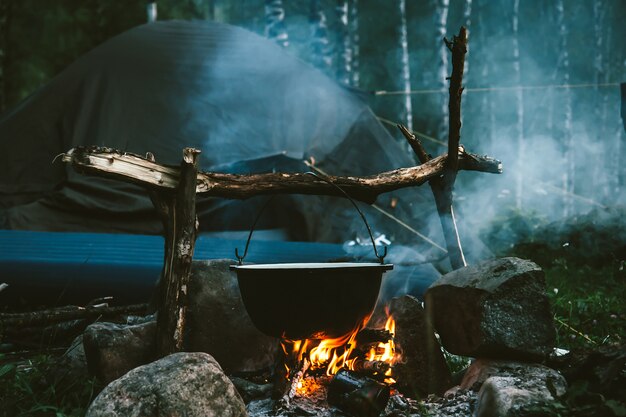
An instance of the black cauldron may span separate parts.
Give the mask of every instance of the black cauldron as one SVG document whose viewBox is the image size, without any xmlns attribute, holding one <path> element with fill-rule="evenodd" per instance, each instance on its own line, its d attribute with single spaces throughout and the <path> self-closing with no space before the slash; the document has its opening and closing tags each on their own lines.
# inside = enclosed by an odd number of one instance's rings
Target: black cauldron
<svg viewBox="0 0 626 417">
<path fill-rule="evenodd" d="M 334 338 L 343 336 L 352 331 L 372 313 L 378 297 L 382 276 L 384 272 L 393 268 L 390 264 L 364 263 L 291 263 L 281 264 L 233 265 L 231 269 L 236 271 L 242 298 L 246 309 L 254 325 L 261 331 L 267 335 L 295 340 L 308 339 Z"/>
</svg>

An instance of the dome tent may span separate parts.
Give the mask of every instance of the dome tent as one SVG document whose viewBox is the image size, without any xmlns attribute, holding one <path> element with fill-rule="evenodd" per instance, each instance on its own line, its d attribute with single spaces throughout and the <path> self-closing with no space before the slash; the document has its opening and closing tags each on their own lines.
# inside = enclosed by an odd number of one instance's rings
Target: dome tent
<svg viewBox="0 0 626 417">
<path fill-rule="evenodd" d="M 200 170 L 230 172 L 304 171 L 303 159 L 313 157 L 324 170 L 333 174 L 367 175 L 413 164 L 411 158 L 380 124 L 367 105 L 352 93 L 266 39 L 240 28 L 220 23 L 169 21 L 138 26 L 107 41 L 82 57 L 24 102 L 0 117 L 0 219 L 4 228 L 24 230 L 159 233 L 161 226 L 146 193 L 133 185 L 100 178 L 82 176 L 53 158 L 75 146 L 103 146 L 140 154 L 152 152 L 160 163 L 178 164 L 183 147 L 191 146 L 202 150 Z M 312 225 L 324 210 L 323 198 L 284 196 L 275 199 L 272 220 L 281 223 L 268 225 L 308 230 L 298 238 L 317 240 L 323 237 Z M 203 230 L 238 229 L 247 227 L 258 205 L 253 201 L 229 201 L 218 199 L 201 199 L 197 208 Z"/>
</svg>

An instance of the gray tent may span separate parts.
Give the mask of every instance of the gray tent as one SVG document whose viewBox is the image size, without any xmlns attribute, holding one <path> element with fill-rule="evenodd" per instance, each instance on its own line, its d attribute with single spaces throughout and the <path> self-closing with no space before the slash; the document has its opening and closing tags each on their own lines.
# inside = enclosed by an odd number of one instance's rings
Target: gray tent
<svg viewBox="0 0 626 417">
<path fill-rule="evenodd" d="M 370 174 L 413 164 L 408 154 L 380 124 L 365 103 L 321 73 L 269 41 L 243 29 L 219 23 L 170 21 L 144 25 L 128 31 L 104 43 L 82 57 L 20 105 L 1 116 L 0 124 L 0 228 L 26 230 L 158 233 L 161 227 L 146 193 L 134 186 L 115 181 L 79 175 L 54 158 L 72 147 L 84 145 L 104 146 L 141 154 L 151 151 L 159 162 L 178 164 L 183 146 L 192 146 L 202 150 L 200 169 L 232 172 L 305 171 L 303 159 L 313 157 L 323 169 L 332 174 Z M 299 239 L 323 240 L 329 237 L 321 230 L 328 219 L 323 198 L 286 196 L 276 199 L 267 227 L 286 227 Z M 199 205 L 201 227 L 205 230 L 241 229 L 248 226 L 259 200 L 245 202 L 205 199 Z"/>
</svg>

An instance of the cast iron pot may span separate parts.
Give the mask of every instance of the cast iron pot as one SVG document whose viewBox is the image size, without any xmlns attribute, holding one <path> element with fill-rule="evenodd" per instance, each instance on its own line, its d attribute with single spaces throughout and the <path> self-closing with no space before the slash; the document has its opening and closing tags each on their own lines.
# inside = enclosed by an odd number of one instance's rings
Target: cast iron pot
<svg viewBox="0 0 626 417">
<path fill-rule="evenodd" d="M 352 331 L 372 313 L 377 300 L 383 272 L 394 267 L 390 264 L 383 264 L 388 249 L 385 246 L 383 255 L 379 255 L 371 230 L 364 215 L 349 195 L 340 187 L 327 178 L 312 172 L 306 172 L 310 175 L 333 186 L 350 201 L 360 215 L 368 231 L 375 255 L 380 263 L 299 263 L 243 265 L 255 226 L 271 198 L 258 214 L 250 230 L 243 256 L 235 248 L 235 255 L 240 263 L 229 268 L 236 271 L 243 303 L 254 325 L 261 331 L 270 336 L 286 338 L 291 340 L 333 338 L 344 336 Z"/>
<path fill-rule="evenodd" d="M 230 267 L 237 272 L 240 291 L 246 309 L 254 325 L 261 331 L 267 335 L 295 340 L 306 339 L 334 338 L 346 335 L 372 313 L 377 300 L 383 272 L 394 268 L 389 264 L 365 263 L 291 263 L 282 264 L 234 265 Z"/>
</svg>

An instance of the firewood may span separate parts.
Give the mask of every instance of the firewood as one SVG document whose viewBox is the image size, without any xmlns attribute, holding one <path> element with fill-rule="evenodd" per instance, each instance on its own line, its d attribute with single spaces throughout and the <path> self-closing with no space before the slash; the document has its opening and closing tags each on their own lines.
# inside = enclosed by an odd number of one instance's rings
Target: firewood
<svg viewBox="0 0 626 417">
<path fill-rule="evenodd" d="M 310 365 L 309 360 L 305 357 L 299 362 L 298 366 L 293 369 L 289 372 L 288 382 L 285 391 L 283 395 L 278 401 L 276 405 L 276 410 L 284 410 L 289 409 L 292 400 L 295 396 L 297 392 L 298 385 L 304 377 Z"/>
<path fill-rule="evenodd" d="M 393 336 L 389 331 L 384 329 L 364 328 L 357 334 L 356 338 L 356 342 L 357 346 L 361 347 L 364 345 L 377 343 L 381 342 L 386 343 L 390 340 L 392 340 Z"/>
<path fill-rule="evenodd" d="M 391 365 L 384 361 L 369 361 L 360 359 L 355 361 L 353 370 L 358 373 L 370 376 L 374 374 L 380 374 L 382 375 L 390 369 Z"/>
<path fill-rule="evenodd" d="M 81 319 L 92 319 L 100 317 L 108 317 L 126 314 L 144 314 L 147 310 L 147 304 L 134 304 L 136 305 L 118 306 L 109 306 L 105 305 L 78 307 L 80 306 L 68 306 L 52 309 L 21 313 L 0 313 L 0 328 L 5 329 L 8 327 L 20 327 L 37 326 L 66 321 Z"/>
</svg>

